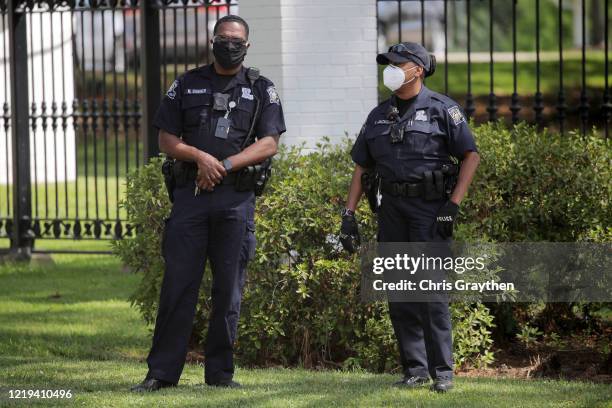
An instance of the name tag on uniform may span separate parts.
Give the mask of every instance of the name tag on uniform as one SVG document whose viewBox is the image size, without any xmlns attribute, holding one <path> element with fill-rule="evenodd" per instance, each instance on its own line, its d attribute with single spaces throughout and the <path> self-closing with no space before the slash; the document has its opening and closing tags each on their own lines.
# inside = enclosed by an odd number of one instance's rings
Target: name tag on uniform
<svg viewBox="0 0 612 408">
<path fill-rule="evenodd" d="M 391 124 L 396 123 L 393 121 L 385 119 L 381 119 L 374 122 L 374 125 L 387 124 Z"/>
<path fill-rule="evenodd" d="M 205 88 L 201 89 L 187 89 L 187 94 L 205 94 L 207 93 L 207 89 Z"/>
<path fill-rule="evenodd" d="M 242 93 L 241 97 L 244 99 L 253 100 L 254 98 L 251 92 L 251 90 L 252 89 L 243 87 L 242 89 Z"/>
</svg>

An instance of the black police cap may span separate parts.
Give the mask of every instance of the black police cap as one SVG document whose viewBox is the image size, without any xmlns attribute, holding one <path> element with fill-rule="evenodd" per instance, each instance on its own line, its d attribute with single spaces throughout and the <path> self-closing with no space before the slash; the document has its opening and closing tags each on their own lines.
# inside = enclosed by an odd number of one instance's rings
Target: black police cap
<svg viewBox="0 0 612 408">
<path fill-rule="evenodd" d="M 390 47 L 387 53 L 378 54 L 376 60 L 379 65 L 395 64 L 394 65 L 405 63 L 410 61 L 424 68 L 426 78 L 434 74 L 436 64 L 434 55 L 430 54 L 423 46 L 417 43 L 409 42 L 401 42 Z"/>
</svg>

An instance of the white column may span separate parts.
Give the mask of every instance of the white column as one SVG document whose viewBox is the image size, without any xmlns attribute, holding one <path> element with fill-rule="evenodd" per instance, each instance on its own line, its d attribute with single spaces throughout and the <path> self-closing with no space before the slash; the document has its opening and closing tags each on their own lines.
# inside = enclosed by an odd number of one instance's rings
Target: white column
<svg viewBox="0 0 612 408">
<path fill-rule="evenodd" d="M 312 0 L 307 2 L 299 0 L 245 0 L 240 3 L 239 13 L 249 24 L 251 31 L 250 40 L 252 44 L 245 64 L 260 68 L 261 72 L 276 84 L 283 102 L 287 131 L 281 140 L 290 145 L 305 143 L 310 149 L 326 135 L 334 141 L 339 141 L 347 131 L 351 137 L 358 132 L 367 115 L 377 105 L 377 68 L 375 60 L 377 49 L 376 0 Z"/>
</svg>

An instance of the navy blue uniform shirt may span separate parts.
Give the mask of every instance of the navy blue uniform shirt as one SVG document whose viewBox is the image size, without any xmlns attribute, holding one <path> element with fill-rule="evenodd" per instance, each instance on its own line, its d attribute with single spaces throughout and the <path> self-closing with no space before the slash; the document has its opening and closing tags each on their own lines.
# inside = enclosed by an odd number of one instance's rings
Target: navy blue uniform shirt
<svg viewBox="0 0 612 408">
<path fill-rule="evenodd" d="M 286 131 L 281 103 L 273 83 L 261 75 L 256 81 L 253 90 L 246 74 L 247 70 L 244 66 L 238 73 L 229 79 L 216 73 L 212 64 L 193 69 L 178 77 L 172 84 L 163 98 L 153 123 L 155 127 L 182 138 L 184 142 L 208 153 L 221 160 L 240 152 L 255 114 L 255 94 L 260 100 L 260 115 L 254 129 L 254 134 L 257 139 L 267 136 L 280 135 Z M 233 101 L 237 104 L 227 115 L 230 122 L 230 128 L 226 139 L 215 137 L 216 121 L 225 115 L 226 111 L 213 110 L 213 92 L 222 92 L 230 95 L 229 101 Z"/>
<path fill-rule="evenodd" d="M 394 121 L 388 117 L 395 97 L 388 98 L 371 111 L 356 140 L 351 153 L 353 161 L 364 168 L 374 168 L 385 179 L 391 181 L 420 181 L 424 172 L 436 170 L 444 164 L 451 164 L 451 156 L 460 161 L 467 151 L 477 151 L 476 145 L 464 114 L 459 105 L 447 96 L 431 91 L 423 85 L 420 92 L 411 102 L 406 112 L 398 121 L 404 129 L 403 141 L 396 143 L 391 142 L 391 126 Z"/>
</svg>

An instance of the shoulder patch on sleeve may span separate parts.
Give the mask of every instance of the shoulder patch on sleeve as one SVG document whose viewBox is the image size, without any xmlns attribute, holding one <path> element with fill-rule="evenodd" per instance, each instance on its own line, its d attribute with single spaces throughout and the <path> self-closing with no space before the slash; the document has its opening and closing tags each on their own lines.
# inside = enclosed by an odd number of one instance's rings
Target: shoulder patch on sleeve
<svg viewBox="0 0 612 408">
<path fill-rule="evenodd" d="M 271 104 L 272 103 L 280 105 L 280 99 L 278 94 L 274 86 L 272 85 L 273 86 L 268 86 L 266 90 L 269 96 L 269 100 Z"/>
<path fill-rule="evenodd" d="M 178 80 L 175 80 L 170 86 L 166 94 L 170 99 L 175 99 L 176 95 L 176 89 L 178 85 Z"/>
<path fill-rule="evenodd" d="M 454 125 L 457 125 L 461 123 L 466 121 L 464 116 L 458 106 L 453 106 L 447 110 L 454 123 Z"/>
</svg>

